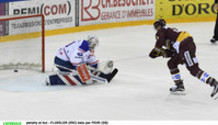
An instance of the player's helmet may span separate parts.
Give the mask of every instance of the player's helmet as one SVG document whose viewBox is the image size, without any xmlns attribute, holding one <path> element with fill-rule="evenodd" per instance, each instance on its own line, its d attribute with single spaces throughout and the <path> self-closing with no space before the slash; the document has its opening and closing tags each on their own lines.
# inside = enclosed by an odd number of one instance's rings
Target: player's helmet
<svg viewBox="0 0 218 125">
<path fill-rule="evenodd" d="M 155 29 L 157 29 L 158 26 L 162 27 L 161 28 L 166 25 L 166 21 L 164 19 L 160 19 L 156 21 L 155 20 L 154 24 L 153 24 Z"/>
<path fill-rule="evenodd" d="M 94 35 L 89 35 L 88 38 L 89 47 L 92 52 L 99 44 L 99 39 Z"/>
</svg>

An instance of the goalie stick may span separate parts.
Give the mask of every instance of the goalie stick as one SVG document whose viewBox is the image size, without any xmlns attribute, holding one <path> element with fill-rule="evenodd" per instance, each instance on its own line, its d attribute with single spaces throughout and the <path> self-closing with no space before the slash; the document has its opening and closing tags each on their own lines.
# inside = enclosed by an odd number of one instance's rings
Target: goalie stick
<svg viewBox="0 0 218 125">
<path fill-rule="evenodd" d="M 119 69 L 115 68 L 108 77 L 107 80 L 109 84 L 110 82 L 118 72 L 118 70 Z M 92 72 L 102 72 L 102 71 L 93 67 L 89 66 L 87 66 L 87 69 L 92 70 L 94 71 Z M 110 65 L 113 66 L 113 64 Z M 104 72 L 103 71 L 103 73 L 104 73 Z"/>
<path fill-rule="evenodd" d="M 118 72 L 118 69 L 116 67 L 112 72 L 107 79 L 108 83 L 110 83 L 110 82 Z"/>
<path fill-rule="evenodd" d="M 103 83 L 108 83 L 108 80 L 107 79 L 96 76 L 95 76 L 92 74 L 90 74 L 92 80 L 93 80 Z M 54 65 L 60 68 L 64 68 L 63 69 L 69 70 L 72 75 L 79 75 L 78 71 L 72 69 L 62 66 L 56 64 Z"/>
</svg>

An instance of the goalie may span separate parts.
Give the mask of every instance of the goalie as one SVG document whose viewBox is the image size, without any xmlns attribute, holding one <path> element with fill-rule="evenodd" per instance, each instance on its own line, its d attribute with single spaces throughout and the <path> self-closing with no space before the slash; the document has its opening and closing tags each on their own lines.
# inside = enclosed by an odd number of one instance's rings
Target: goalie
<svg viewBox="0 0 218 125">
<path fill-rule="evenodd" d="M 117 68 L 113 69 L 113 61 L 106 61 L 100 64 L 96 57 L 94 53 L 95 48 L 99 45 L 99 41 L 97 37 L 93 35 L 89 35 L 87 40 L 80 40 L 74 41 L 63 47 L 59 49 L 56 53 L 56 55 L 54 61 L 55 64 L 58 69 L 58 73 L 53 74 L 48 76 L 46 79 L 46 85 L 50 86 L 55 85 L 84 85 L 91 84 L 96 81 L 107 83 L 111 81 L 118 71 Z"/>
</svg>

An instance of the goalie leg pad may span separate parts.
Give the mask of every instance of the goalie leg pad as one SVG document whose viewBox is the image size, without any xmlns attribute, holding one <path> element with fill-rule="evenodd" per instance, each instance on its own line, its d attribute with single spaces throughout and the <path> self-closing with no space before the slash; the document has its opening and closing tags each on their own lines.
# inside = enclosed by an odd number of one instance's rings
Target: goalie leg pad
<svg viewBox="0 0 218 125">
<path fill-rule="evenodd" d="M 66 85 L 62 79 L 56 74 L 48 76 L 48 79 L 50 80 L 48 80 L 50 85 L 52 86 L 55 85 Z"/>
<path fill-rule="evenodd" d="M 75 69 L 75 68 L 70 62 L 59 59 L 61 58 L 55 57 L 54 63 L 57 65 L 58 65 L 71 69 Z M 68 70 L 60 67 L 56 67 L 61 71 L 66 71 L 71 72 Z"/>
<path fill-rule="evenodd" d="M 58 74 L 53 74 L 55 75 L 50 75 L 48 78 L 50 83 L 49 83 L 51 86 L 56 85 L 74 85 L 72 86 L 79 85 L 84 85 L 90 84 L 92 83 L 85 82 L 84 83 L 80 80 L 79 76 L 64 75 Z"/>
</svg>

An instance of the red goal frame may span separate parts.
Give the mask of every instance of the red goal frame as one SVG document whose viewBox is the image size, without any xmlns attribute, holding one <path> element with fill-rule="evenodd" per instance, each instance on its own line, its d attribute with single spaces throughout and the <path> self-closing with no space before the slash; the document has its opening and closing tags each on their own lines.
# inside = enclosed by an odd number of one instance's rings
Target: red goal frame
<svg viewBox="0 0 218 125">
<path fill-rule="evenodd" d="M 15 20 L 27 18 L 40 17 L 41 17 L 42 21 L 41 29 L 41 33 L 42 41 L 41 40 L 42 44 L 42 68 L 41 72 L 45 72 L 45 18 L 43 14 L 39 14 L 35 15 L 29 15 L 21 16 L 9 17 L 3 18 L 1 19 L 0 17 L 0 21 L 4 21 Z"/>
</svg>

